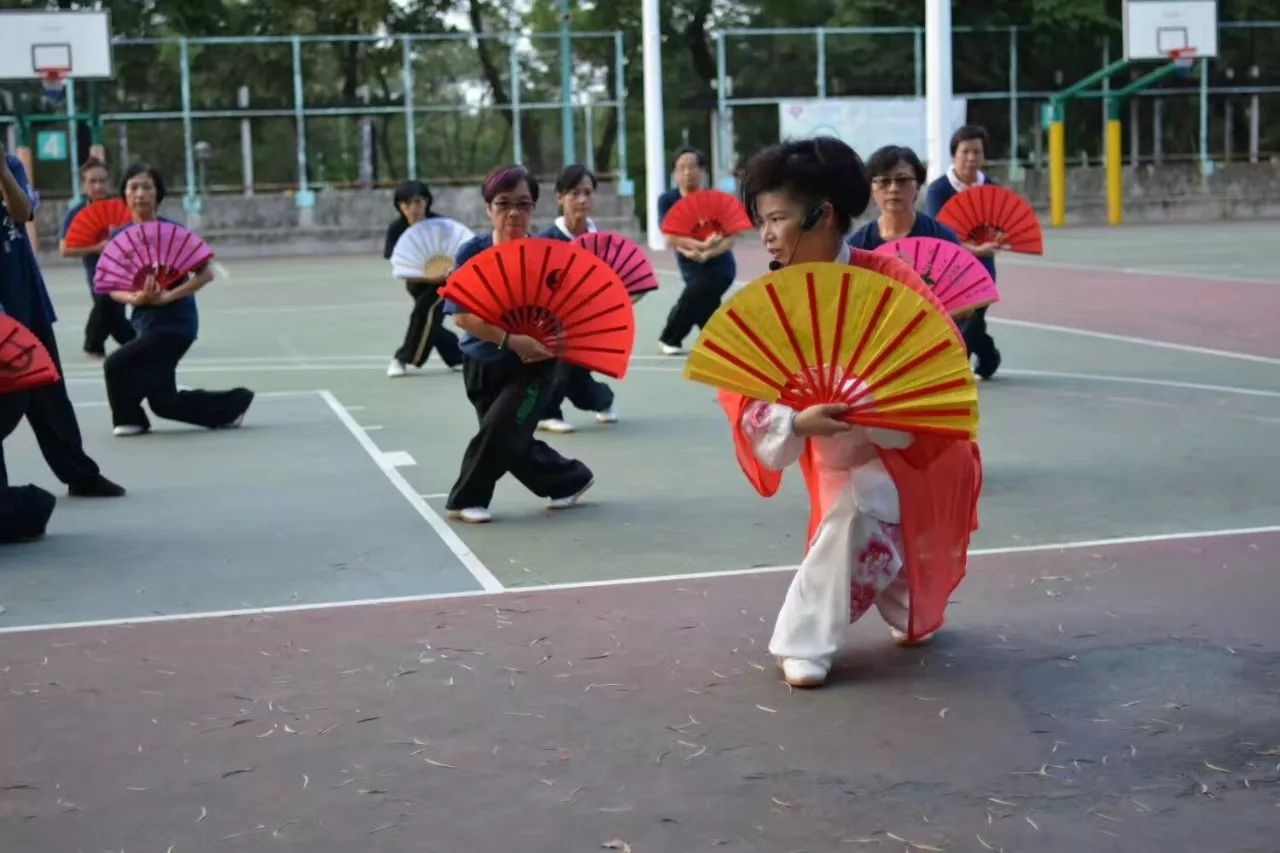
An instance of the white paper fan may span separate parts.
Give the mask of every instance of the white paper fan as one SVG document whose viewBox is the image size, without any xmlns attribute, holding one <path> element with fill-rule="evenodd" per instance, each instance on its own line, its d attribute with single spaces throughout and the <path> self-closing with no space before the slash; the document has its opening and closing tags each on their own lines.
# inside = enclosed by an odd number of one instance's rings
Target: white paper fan
<svg viewBox="0 0 1280 853">
<path fill-rule="evenodd" d="M 432 218 L 420 222 L 406 230 L 397 241 L 390 259 L 394 276 L 403 279 L 445 279 L 454 267 L 454 258 L 458 249 L 466 242 L 474 237 L 474 233 L 463 224 L 449 218 Z"/>
</svg>

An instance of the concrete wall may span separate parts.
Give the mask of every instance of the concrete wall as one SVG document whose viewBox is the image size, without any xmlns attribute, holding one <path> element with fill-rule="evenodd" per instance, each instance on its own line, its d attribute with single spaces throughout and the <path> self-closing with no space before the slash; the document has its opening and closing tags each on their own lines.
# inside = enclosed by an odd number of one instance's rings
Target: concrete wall
<svg viewBox="0 0 1280 853">
<path fill-rule="evenodd" d="M 199 222 L 191 222 L 223 257 L 270 254 L 379 253 L 386 227 L 393 215 L 390 191 L 332 190 L 319 190 L 310 226 L 303 226 L 292 195 L 209 196 Z M 1280 217 L 1280 163 L 1269 163 L 1219 165 L 1213 174 L 1203 179 L 1197 164 L 1126 169 L 1125 222 L 1139 223 Z M 1106 222 L 1105 174 L 1102 168 L 1075 168 L 1068 171 L 1068 224 L 1102 224 Z M 603 228 L 640 237 L 634 199 L 617 197 L 615 184 L 605 182 L 598 193 L 596 222 Z M 435 187 L 435 209 L 479 229 L 488 227 L 479 193 L 475 187 Z M 56 256 L 56 229 L 68 206 L 66 201 L 43 202 L 37 215 L 43 255 L 52 262 Z M 1030 170 L 1010 186 L 1027 196 L 1046 219 L 1048 215 L 1047 171 Z M 539 229 L 550 224 L 555 215 L 555 201 L 546 187 L 534 220 Z M 187 222 L 180 198 L 171 198 L 163 206 L 164 215 Z M 995 170 L 994 177 L 1006 181 L 1008 176 Z"/>
<path fill-rule="evenodd" d="M 195 228 L 215 249 L 219 256 L 328 253 L 381 253 L 387 225 L 394 217 L 391 189 L 371 191 L 331 189 L 318 191 L 309 224 L 302 224 L 306 212 L 297 208 L 293 194 L 262 194 L 249 198 L 236 195 L 209 195 L 198 219 L 184 211 L 181 197 L 167 198 L 161 209 L 162 215 Z M 478 187 L 432 187 L 435 212 L 460 220 L 477 231 L 489 228 Z M 634 199 L 618 197 L 614 183 L 602 183 L 597 192 L 595 221 L 600 228 L 637 236 L 640 228 L 634 214 Z M 57 230 L 70 204 L 64 199 L 42 202 L 36 218 L 43 257 L 56 256 Z M 538 231 L 550 225 L 556 215 L 556 202 L 550 187 L 543 187 L 534 221 Z"/>
</svg>

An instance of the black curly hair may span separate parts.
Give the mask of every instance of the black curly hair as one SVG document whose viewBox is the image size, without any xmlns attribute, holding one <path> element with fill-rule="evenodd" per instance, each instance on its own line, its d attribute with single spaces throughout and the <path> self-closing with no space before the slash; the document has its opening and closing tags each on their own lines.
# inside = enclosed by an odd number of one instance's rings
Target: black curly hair
<svg viewBox="0 0 1280 853">
<path fill-rule="evenodd" d="M 810 139 L 788 140 L 760 151 L 747 163 L 741 191 L 743 201 L 754 223 L 760 224 L 756 201 L 759 194 L 784 190 L 802 199 L 807 206 L 816 206 L 826 202 L 833 206 L 836 222 L 842 232 L 849 230 L 854 220 L 865 211 L 870 201 L 870 185 L 866 168 L 856 151 L 840 140 L 828 136 Z"/>
</svg>

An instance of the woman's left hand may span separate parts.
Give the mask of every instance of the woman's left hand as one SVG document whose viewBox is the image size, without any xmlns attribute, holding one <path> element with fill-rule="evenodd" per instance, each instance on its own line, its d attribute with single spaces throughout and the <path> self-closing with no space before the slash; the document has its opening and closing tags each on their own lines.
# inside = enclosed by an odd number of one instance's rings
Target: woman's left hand
<svg viewBox="0 0 1280 853">
<path fill-rule="evenodd" d="M 143 288 L 135 294 L 134 305 L 152 306 L 161 305 L 167 302 L 167 292 L 160 287 L 154 275 L 149 275 L 144 283 Z"/>
</svg>

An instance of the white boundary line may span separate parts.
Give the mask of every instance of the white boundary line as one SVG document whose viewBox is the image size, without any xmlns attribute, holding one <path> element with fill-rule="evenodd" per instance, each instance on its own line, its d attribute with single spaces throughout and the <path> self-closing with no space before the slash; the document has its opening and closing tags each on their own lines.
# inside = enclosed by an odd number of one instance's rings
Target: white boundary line
<svg viewBox="0 0 1280 853">
<path fill-rule="evenodd" d="M 1001 254 L 1000 259 L 1002 264 L 1018 267 L 1032 268 L 1055 267 L 1070 270 L 1117 273 L 1148 277 L 1172 278 L 1202 282 L 1208 284 L 1223 282 L 1269 286 L 1280 286 L 1280 280 L 1206 272 L 1199 273 L 1157 269 L 1145 267 L 1120 267 L 1097 264 L 1087 264 L 1046 259 L 1042 260 L 1025 259 L 1013 254 Z"/>
<path fill-rule="evenodd" d="M 387 464 L 386 456 L 360 427 L 354 418 L 329 390 L 320 390 L 319 395 L 367 453 L 392 484 L 431 526 L 443 542 L 475 578 L 485 592 L 491 593 L 504 590 L 502 584 L 467 546 L 450 526 L 428 505 L 395 467 Z"/>
<path fill-rule="evenodd" d="M 768 566 L 754 568 L 613 579 L 466 591 L 424 594 L 190 613 L 0 627 L 0 635 L 82 628 L 127 626 L 143 624 L 203 620 L 241 616 L 258 616 L 441 600 L 471 598 L 492 595 L 515 595 L 664 582 L 677 582 L 793 571 L 797 566 Z M 971 557 L 1074 550 L 1090 548 L 1242 536 L 1280 532 L 1280 524 L 1265 526 L 1112 538 L 1048 544 L 970 550 Z M 343 418 L 341 405 L 326 391 L 320 392 L 339 415 Z M 347 417 L 343 419 L 350 429 L 356 425 Z M 364 439 L 360 443 L 369 450 Z M 457 537 L 446 527 L 450 536 Z"/>
<path fill-rule="evenodd" d="M 1094 331 L 1043 323 L 994 317 L 988 317 L 989 322 L 1018 327 L 1038 329 L 1118 342 L 1159 348 L 1210 356 L 1235 359 L 1280 366 L 1280 358 L 1196 346 L 1144 338 Z"/>
</svg>

